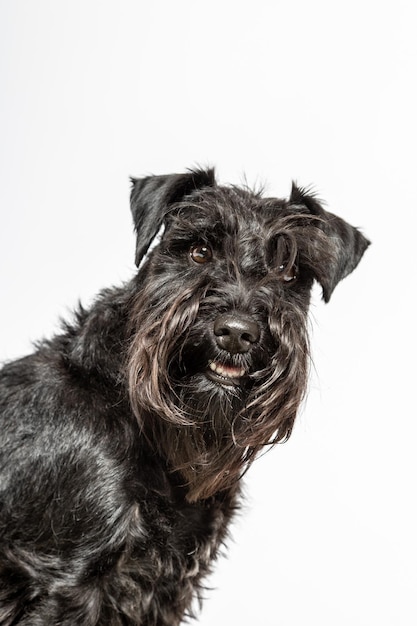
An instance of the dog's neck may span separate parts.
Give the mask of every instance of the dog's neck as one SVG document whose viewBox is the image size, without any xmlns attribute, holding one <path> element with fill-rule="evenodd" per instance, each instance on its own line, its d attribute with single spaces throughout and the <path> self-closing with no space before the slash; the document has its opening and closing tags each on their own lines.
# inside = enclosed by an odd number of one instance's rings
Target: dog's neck
<svg viewBox="0 0 417 626">
<path fill-rule="evenodd" d="M 125 355 L 127 346 L 129 342 L 129 312 L 136 287 L 133 280 L 120 287 L 103 290 L 89 309 L 80 308 L 76 313 L 74 322 L 65 326 L 65 334 L 55 338 L 52 343 L 61 342 L 63 354 L 68 367 L 82 376 L 95 379 L 105 378 L 107 382 L 110 374 L 112 384 L 120 388 L 124 386 Z"/>
</svg>

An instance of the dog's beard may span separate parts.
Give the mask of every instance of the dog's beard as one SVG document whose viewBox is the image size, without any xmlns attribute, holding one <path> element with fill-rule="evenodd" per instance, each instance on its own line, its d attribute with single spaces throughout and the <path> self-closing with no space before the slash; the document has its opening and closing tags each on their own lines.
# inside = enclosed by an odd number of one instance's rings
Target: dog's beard
<svg viewBox="0 0 417 626">
<path fill-rule="evenodd" d="M 269 320 L 263 339 L 258 346 L 245 355 L 230 355 L 218 350 L 211 338 L 205 335 L 205 329 L 211 325 L 198 318 L 198 306 L 192 307 L 188 298 L 187 306 L 181 307 L 177 299 L 176 308 L 167 309 L 165 315 L 147 328 L 142 316 L 138 325 L 139 331 L 134 335 L 128 369 L 131 404 L 143 432 L 153 449 L 166 460 L 171 471 L 179 473 L 189 501 L 206 498 L 235 485 L 259 452 L 268 445 L 286 440 L 291 433 L 296 413 L 303 396 L 307 378 L 307 361 L 308 349 L 304 312 L 293 309 L 287 321 L 283 314 L 277 319 Z M 181 333 L 174 327 L 175 319 L 181 320 Z M 294 315 L 300 316 L 295 337 Z M 219 372 L 212 376 L 213 370 L 210 366 L 214 361 Z"/>
</svg>

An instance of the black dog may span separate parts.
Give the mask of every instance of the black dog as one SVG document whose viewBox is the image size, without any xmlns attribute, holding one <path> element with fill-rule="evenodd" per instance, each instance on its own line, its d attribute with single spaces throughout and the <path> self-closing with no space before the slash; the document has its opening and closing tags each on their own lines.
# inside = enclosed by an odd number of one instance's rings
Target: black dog
<svg viewBox="0 0 417 626">
<path fill-rule="evenodd" d="M 213 171 L 196 170 L 182 175 L 156 176 L 133 181 L 132 208 L 137 237 L 136 263 L 143 261 L 135 278 L 123 287 L 102 292 L 90 310 L 80 310 L 59 336 L 39 344 L 34 354 L 5 366 L 0 374 L 0 625 L 69 626 L 177 626 L 200 595 L 203 580 L 226 537 L 228 524 L 239 503 L 240 478 L 264 446 L 288 439 L 306 386 L 308 354 L 306 323 L 312 281 L 320 282 L 326 303 L 337 283 L 355 268 L 369 243 L 356 229 L 322 208 L 315 198 L 294 185 L 289 201 L 263 197 L 246 189 L 217 186 Z M 160 243 L 143 259 L 161 225 L 165 229 Z"/>
</svg>

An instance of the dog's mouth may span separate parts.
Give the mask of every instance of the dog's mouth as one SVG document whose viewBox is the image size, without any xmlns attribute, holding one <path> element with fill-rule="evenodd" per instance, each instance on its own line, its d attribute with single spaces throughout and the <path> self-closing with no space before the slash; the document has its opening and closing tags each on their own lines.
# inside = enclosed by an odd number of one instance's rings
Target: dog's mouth
<svg viewBox="0 0 417 626">
<path fill-rule="evenodd" d="M 239 386 L 246 375 L 248 371 L 243 367 L 230 364 L 226 364 L 211 360 L 208 365 L 208 368 L 205 375 L 211 380 L 226 386 Z"/>
</svg>

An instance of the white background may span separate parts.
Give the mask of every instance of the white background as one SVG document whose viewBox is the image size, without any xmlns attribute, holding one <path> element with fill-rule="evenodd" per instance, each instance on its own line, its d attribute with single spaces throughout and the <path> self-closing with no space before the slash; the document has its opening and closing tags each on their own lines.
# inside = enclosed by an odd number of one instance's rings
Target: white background
<svg viewBox="0 0 417 626">
<path fill-rule="evenodd" d="M 199 624 L 277 626 L 411 626 L 417 624 L 416 406 L 415 262 L 417 67 L 415 1 L 351 0 L 217 1 L 0 0 L 0 177 L 0 256 L 1 260 L 0 357 L 3 361 L 28 352 L 31 341 L 56 331 L 57 321 L 80 299 L 87 304 L 100 288 L 129 278 L 134 270 L 134 242 L 128 206 L 129 176 L 181 171 L 194 165 L 216 165 L 221 182 L 266 182 L 269 194 L 286 196 L 293 178 L 303 185 L 313 184 L 330 209 L 365 231 L 373 243 L 357 270 L 338 287 L 329 305 L 322 304 L 318 288 L 313 295 L 312 324 L 314 364 L 309 396 L 290 441 L 259 460 L 248 475 L 246 508 L 234 527 L 228 557 L 218 563 Z"/>
</svg>

